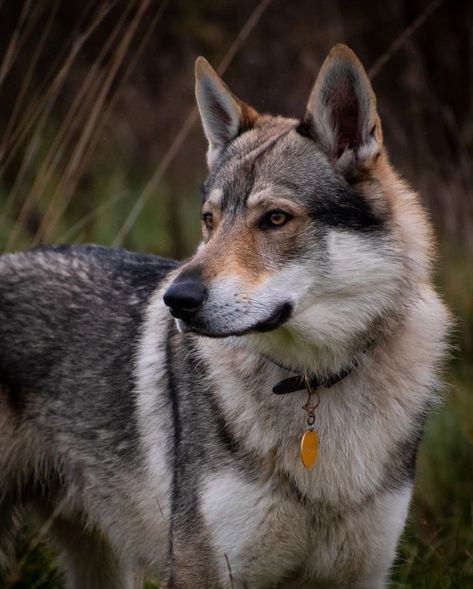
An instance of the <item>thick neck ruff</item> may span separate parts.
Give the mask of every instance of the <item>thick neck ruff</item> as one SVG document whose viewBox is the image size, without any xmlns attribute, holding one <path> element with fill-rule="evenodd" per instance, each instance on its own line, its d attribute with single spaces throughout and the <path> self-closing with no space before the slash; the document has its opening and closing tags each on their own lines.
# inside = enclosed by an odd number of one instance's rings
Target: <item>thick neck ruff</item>
<svg viewBox="0 0 473 589">
<path fill-rule="evenodd" d="M 344 379 L 350 374 L 359 366 L 361 359 L 374 345 L 374 341 L 370 341 L 362 351 L 360 355 L 349 364 L 337 372 L 325 377 L 321 377 L 315 374 L 309 375 L 300 374 L 284 379 L 273 386 L 272 392 L 278 395 L 286 394 L 303 390 L 307 390 L 309 384 L 310 389 L 314 391 L 321 387 L 326 388 L 330 388 Z"/>
<path fill-rule="evenodd" d="M 315 413 L 319 406 L 320 402 L 320 397 L 318 391 L 319 387 L 329 388 L 346 378 L 351 372 L 359 366 L 361 359 L 365 354 L 373 345 L 375 341 L 371 341 L 366 346 L 358 357 L 354 358 L 352 362 L 337 372 L 322 378 L 316 375 L 300 374 L 285 379 L 277 383 L 272 389 L 273 393 L 280 395 L 305 390 L 308 395 L 306 403 L 301 407 L 307 414 L 307 429 L 304 431 L 300 441 L 300 458 L 302 463 L 305 468 L 309 468 L 313 467 L 317 459 L 319 444 L 319 437 L 314 427 L 316 419 Z M 311 400 L 315 397 L 315 401 Z"/>
</svg>

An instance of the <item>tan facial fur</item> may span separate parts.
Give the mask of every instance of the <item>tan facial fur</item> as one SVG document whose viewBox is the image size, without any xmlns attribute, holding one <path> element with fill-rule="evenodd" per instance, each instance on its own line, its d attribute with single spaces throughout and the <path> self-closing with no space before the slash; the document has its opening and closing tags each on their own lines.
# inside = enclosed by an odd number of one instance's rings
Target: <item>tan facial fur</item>
<svg viewBox="0 0 473 589">
<path fill-rule="evenodd" d="M 270 272 L 277 269 L 286 252 L 294 248 L 296 242 L 301 240 L 304 224 L 307 220 L 307 212 L 287 197 L 281 196 L 281 190 L 276 187 L 270 187 L 250 195 L 246 203 L 245 213 L 235 220 L 225 218 L 220 206 L 221 191 L 215 189 L 203 206 L 202 214 L 212 214 L 213 226 L 209 231 L 203 222 L 204 243 L 190 264 L 198 264 L 202 269 L 202 277 L 208 282 L 231 276 L 249 290 L 268 276 Z M 259 224 L 263 216 L 272 211 L 282 211 L 291 216 L 291 220 L 282 226 L 269 229 L 262 229 Z"/>
</svg>

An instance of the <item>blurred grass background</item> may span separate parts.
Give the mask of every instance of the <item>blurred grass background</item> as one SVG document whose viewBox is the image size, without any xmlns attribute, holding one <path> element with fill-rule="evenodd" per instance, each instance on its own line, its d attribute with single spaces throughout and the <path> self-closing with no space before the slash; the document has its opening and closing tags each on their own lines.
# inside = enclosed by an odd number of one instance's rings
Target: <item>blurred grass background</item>
<svg viewBox="0 0 473 589">
<path fill-rule="evenodd" d="M 225 72 L 225 79 L 237 94 L 260 110 L 299 117 L 320 64 L 333 43 L 346 42 L 357 52 L 370 73 L 378 99 L 386 143 L 393 162 L 420 193 L 434 223 L 439 241 L 438 285 L 457 318 L 445 403 L 431 415 L 420 450 L 415 497 L 394 572 L 392 588 L 440 589 L 473 588 L 473 43 L 473 5 L 472 1 L 376 0 L 300 0 L 296 3 L 285 0 L 114 1 L 0 0 L 0 250 L 11 251 L 51 242 L 95 242 L 182 258 L 191 254 L 199 238 L 199 183 L 203 180 L 205 144 L 193 110 L 193 61 L 201 53 Z M 17 574 L 9 586 L 18 589 L 51 589 L 63 586 L 49 546 L 36 542 L 38 527 L 33 520 L 26 522 L 17 546 Z"/>
</svg>

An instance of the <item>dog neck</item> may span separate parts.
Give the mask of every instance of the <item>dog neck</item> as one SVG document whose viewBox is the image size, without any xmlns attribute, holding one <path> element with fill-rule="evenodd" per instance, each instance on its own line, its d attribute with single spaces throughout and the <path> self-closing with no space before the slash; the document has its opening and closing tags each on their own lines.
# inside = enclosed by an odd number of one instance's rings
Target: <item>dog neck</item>
<svg viewBox="0 0 473 589">
<path fill-rule="evenodd" d="M 308 376 L 314 385 L 323 386 L 332 385 L 344 378 L 363 361 L 367 351 L 373 347 L 374 342 L 381 343 L 392 329 L 392 325 L 380 320 L 372 323 L 370 334 L 366 332 L 355 334 L 349 339 L 324 345 L 309 341 L 288 329 L 281 333 L 261 334 L 249 334 L 241 338 L 232 338 L 227 341 L 232 348 L 244 351 L 256 358 L 263 358 L 271 365 L 276 366 L 297 379 L 292 381 L 288 386 L 299 386 L 294 391 L 304 388 L 300 386 L 303 376 Z"/>
<path fill-rule="evenodd" d="M 330 388 L 344 379 L 352 373 L 359 365 L 363 356 L 375 345 L 375 340 L 371 339 L 364 347 L 360 354 L 354 357 L 351 362 L 347 364 L 337 371 L 327 375 L 323 376 L 314 373 L 310 374 L 305 373 L 296 375 L 282 380 L 275 384 L 272 389 L 273 393 L 279 395 L 295 392 L 306 389 L 316 390 L 321 387 L 326 388 Z M 280 368 L 284 369 L 290 372 L 292 370 L 280 363 L 275 361 L 268 357 L 266 359 L 275 364 Z"/>
</svg>

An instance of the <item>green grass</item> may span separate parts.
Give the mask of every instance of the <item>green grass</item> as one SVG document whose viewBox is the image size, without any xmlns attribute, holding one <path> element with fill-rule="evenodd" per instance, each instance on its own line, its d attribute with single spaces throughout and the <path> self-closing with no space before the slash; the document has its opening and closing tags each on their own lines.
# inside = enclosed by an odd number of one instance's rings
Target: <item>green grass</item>
<svg viewBox="0 0 473 589">
<path fill-rule="evenodd" d="M 449 399 L 430 416 L 419 454 L 415 494 L 407 527 L 403 535 L 395 570 L 393 588 L 398 589 L 452 589 L 473 587 L 473 401 L 471 380 L 455 374 Z"/>
</svg>

